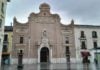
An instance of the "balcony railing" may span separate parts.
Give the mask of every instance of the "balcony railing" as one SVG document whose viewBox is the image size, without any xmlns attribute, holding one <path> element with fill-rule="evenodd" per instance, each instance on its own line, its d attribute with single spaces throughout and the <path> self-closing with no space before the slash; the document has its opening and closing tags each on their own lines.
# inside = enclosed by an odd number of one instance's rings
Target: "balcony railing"
<svg viewBox="0 0 100 70">
<path fill-rule="evenodd" d="M 8 48 L 5 48 L 1 51 L 4 52 L 8 52 Z"/>
<path fill-rule="evenodd" d="M 3 41 L 3 43 L 10 43 L 7 41 Z"/>
<path fill-rule="evenodd" d="M 2 55 L 9 55 L 11 53 L 9 52 L 2 52 Z"/>
<path fill-rule="evenodd" d="M 96 36 L 92 36 L 92 38 L 99 38 Z"/>
<path fill-rule="evenodd" d="M 87 47 L 85 46 L 81 46 L 81 49 L 87 49 Z"/>
<path fill-rule="evenodd" d="M 80 36 L 80 38 L 78 39 L 82 40 L 86 40 L 86 36 Z"/>
</svg>

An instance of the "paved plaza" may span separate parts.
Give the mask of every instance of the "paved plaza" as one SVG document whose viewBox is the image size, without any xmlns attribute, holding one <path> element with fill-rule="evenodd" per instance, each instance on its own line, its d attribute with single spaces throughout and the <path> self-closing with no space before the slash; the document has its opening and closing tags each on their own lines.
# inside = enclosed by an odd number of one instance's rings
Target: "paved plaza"
<svg viewBox="0 0 100 70">
<path fill-rule="evenodd" d="M 91 64 L 83 64 L 85 65 L 81 64 L 48 64 L 44 63 L 42 64 L 34 64 L 28 65 L 24 65 L 24 68 L 22 69 L 18 69 L 17 66 L 18 65 L 7 65 L 1 66 L 1 69 L 0 70 L 96 70 L 100 70 L 100 65 L 98 64 L 99 65 Z"/>
</svg>

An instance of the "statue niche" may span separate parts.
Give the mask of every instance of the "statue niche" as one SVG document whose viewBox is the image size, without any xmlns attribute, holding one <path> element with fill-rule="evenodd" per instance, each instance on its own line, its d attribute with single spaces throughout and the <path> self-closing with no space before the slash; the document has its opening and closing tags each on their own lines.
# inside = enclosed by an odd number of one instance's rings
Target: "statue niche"
<svg viewBox="0 0 100 70">
<path fill-rule="evenodd" d="M 42 43 L 47 44 L 48 42 L 47 31 L 45 29 L 42 33 Z"/>
</svg>

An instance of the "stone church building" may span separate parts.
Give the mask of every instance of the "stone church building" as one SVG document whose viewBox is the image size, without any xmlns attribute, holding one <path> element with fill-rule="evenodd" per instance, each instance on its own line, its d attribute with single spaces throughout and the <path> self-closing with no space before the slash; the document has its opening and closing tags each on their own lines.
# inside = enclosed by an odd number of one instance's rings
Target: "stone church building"
<svg viewBox="0 0 100 70">
<path fill-rule="evenodd" d="M 23 63 L 26 64 L 39 63 L 43 62 L 54 63 L 62 63 L 71 62 L 75 62 L 76 54 L 74 40 L 74 33 L 73 26 L 74 22 L 73 19 L 69 25 L 64 25 L 61 23 L 61 19 L 59 15 L 57 14 L 52 14 L 50 11 L 50 6 L 48 4 L 44 3 L 39 6 L 40 11 L 39 13 L 35 13 L 33 12 L 29 15 L 28 20 L 28 22 L 24 23 L 22 23 L 18 22 L 16 18 L 14 18 L 13 23 L 13 33 L 12 56 L 12 64 L 17 63 L 18 56 L 18 52 L 22 50 L 23 52 Z"/>
</svg>

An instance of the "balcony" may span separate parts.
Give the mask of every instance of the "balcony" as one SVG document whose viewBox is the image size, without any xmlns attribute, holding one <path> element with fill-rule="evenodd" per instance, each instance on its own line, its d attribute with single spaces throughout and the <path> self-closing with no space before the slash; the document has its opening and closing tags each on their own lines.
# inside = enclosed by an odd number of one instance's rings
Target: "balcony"
<svg viewBox="0 0 100 70">
<path fill-rule="evenodd" d="M 8 44 L 10 42 L 6 41 L 3 41 L 3 44 Z"/>
<path fill-rule="evenodd" d="M 78 39 L 82 40 L 86 40 L 86 36 L 80 36 L 80 38 Z"/>
<path fill-rule="evenodd" d="M 9 55 L 11 53 L 9 52 L 2 52 L 2 55 Z"/>
<path fill-rule="evenodd" d="M 92 38 L 97 38 L 97 36 L 92 36 Z"/>
</svg>

